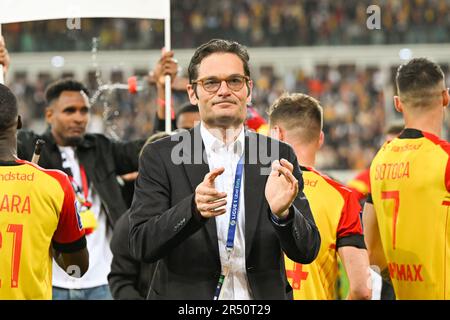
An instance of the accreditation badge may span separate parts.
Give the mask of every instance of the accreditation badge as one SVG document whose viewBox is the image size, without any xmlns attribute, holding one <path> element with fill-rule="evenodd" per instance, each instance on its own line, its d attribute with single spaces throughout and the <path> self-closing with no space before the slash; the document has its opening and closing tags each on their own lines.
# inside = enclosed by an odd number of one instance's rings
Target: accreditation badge
<svg viewBox="0 0 450 320">
<path fill-rule="evenodd" d="M 96 229 L 98 224 L 95 215 L 93 211 L 89 209 L 86 209 L 82 211 L 81 210 L 80 214 L 82 225 L 85 231 L 85 234 L 89 234 L 93 232 Z"/>
</svg>

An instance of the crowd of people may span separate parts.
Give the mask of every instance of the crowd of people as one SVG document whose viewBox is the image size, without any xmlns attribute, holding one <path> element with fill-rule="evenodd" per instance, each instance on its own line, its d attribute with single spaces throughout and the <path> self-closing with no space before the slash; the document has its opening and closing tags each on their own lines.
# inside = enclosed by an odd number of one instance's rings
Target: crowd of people
<svg viewBox="0 0 450 320">
<path fill-rule="evenodd" d="M 450 3 L 445 0 L 399 0 L 393 1 L 319 0 L 226 0 L 218 2 L 185 0 L 171 2 L 172 30 L 174 48 L 192 48 L 213 37 L 233 39 L 252 47 L 259 46 L 344 45 L 414 43 L 441 43 L 448 40 L 447 36 L 450 32 L 450 19 L 444 13 L 449 11 Z M 3 25 L 11 51 L 58 51 L 91 50 L 93 37 L 100 39 L 101 50 L 116 49 L 156 49 L 163 46 L 164 32 L 162 22 L 136 19 L 81 19 L 80 29 L 67 29 L 65 20 L 59 20 Z M 380 30 L 369 30 L 366 25 L 369 15 L 366 11 L 370 5 L 378 5 L 381 13 Z"/>
<path fill-rule="evenodd" d="M 383 82 L 378 69 L 370 68 L 359 70 L 352 66 L 317 66 L 313 75 L 307 75 L 301 70 L 292 70 L 281 76 L 275 73 L 271 67 L 264 66 L 259 69 L 259 75 L 254 84 L 252 105 L 259 114 L 267 120 L 267 109 L 282 92 L 304 92 L 318 99 L 324 107 L 324 131 L 327 136 L 327 145 L 319 152 L 317 167 L 323 169 L 360 170 L 367 167 L 381 142 L 385 123 L 385 100 L 383 89 L 392 84 L 387 81 Z M 126 140 L 141 138 L 153 130 L 155 113 L 157 109 L 156 89 L 154 85 L 150 85 L 144 90 L 133 96 L 125 90 L 117 90 L 102 94 L 93 106 L 91 123 L 89 128 L 90 132 L 103 132 L 114 138 Z M 11 80 L 11 88 L 18 98 L 24 122 L 28 127 L 41 128 L 43 124 L 44 92 L 45 86 L 53 80 L 50 75 L 42 75 L 35 80 L 28 80 L 24 74 L 18 74 Z M 174 90 L 173 104 L 176 111 L 186 102 L 188 97 L 184 91 Z M 89 92 L 95 93 L 99 84 L 87 74 Z M 109 80 L 126 83 L 125 75 L 121 75 Z"/>
</svg>

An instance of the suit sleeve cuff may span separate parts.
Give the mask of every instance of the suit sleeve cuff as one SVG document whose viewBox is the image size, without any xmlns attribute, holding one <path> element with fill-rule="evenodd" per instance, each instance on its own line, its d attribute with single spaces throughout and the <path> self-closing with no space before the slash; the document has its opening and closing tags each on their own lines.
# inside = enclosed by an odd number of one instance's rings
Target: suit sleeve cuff
<svg viewBox="0 0 450 320">
<path fill-rule="evenodd" d="M 207 218 L 203 217 L 200 213 L 196 206 L 195 201 L 195 193 L 192 197 L 191 207 L 192 211 L 193 218 L 198 222 L 201 223 L 203 223 L 207 221 Z"/>
<path fill-rule="evenodd" d="M 274 214 L 275 213 L 270 212 L 270 217 L 273 223 L 279 226 L 285 226 L 291 222 L 294 218 L 295 214 L 294 208 L 292 205 L 289 209 L 289 212 L 287 216 L 282 218 L 280 218 Z"/>
</svg>

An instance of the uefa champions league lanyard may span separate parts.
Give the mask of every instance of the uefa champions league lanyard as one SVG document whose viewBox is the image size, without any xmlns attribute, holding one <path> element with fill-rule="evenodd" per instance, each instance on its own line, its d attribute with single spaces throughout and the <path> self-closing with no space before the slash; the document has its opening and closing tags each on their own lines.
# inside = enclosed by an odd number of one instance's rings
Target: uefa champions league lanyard
<svg viewBox="0 0 450 320">
<path fill-rule="evenodd" d="M 229 225 L 226 245 L 227 257 L 228 260 L 226 266 L 223 266 L 221 274 L 218 282 L 213 300 L 218 300 L 221 292 L 222 286 L 226 277 L 228 276 L 230 267 L 230 260 L 232 252 L 234 248 L 234 241 L 237 221 L 239 209 L 240 197 L 240 191 L 242 179 L 243 169 L 243 156 L 241 156 L 237 165 L 234 184 L 233 191 L 231 207 L 230 220 Z"/>
</svg>

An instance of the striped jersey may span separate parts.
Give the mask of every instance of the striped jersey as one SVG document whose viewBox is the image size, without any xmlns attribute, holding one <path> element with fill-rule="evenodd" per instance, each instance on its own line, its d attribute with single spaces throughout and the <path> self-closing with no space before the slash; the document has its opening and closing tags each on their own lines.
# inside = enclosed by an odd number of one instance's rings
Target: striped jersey
<svg viewBox="0 0 450 320">
<path fill-rule="evenodd" d="M 357 198 L 351 190 L 313 169 L 302 167 L 304 183 L 304 192 L 309 202 L 315 222 L 321 235 L 321 246 L 317 257 L 313 263 L 305 265 L 295 263 L 285 256 L 286 271 L 288 279 L 293 289 L 295 300 L 315 300 L 336 299 L 335 286 L 338 275 L 338 265 L 337 248 L 345 246 L 354 246 L 360 248 L 365 248 L 360 219 L 361 208 Z"/>
<path fill-rule="evenodd" d="M 450 199 L 450 144 L 432 134 L 414 129 L 406 128 L 399 137 L 383 145 L 374 159 L 370 169 L 371 195 L 368 201 L 373 203 L 380 232 L 383 250 L 387 261 L 390 275 L 397 299 L 450 299 L 450 219 L 449 215 Z"/>
<path fill-rule="evenodd" d="M 60 171 L 44 169 L 28 161 L 18 160 L 12 162 L 0 162 L 0 299 L 52 299 L 52 257 L 51 246 L 58 251 L 69 253 L 83 249 L 86 244 L 84 233 L 77 211 L 77 206 L 74 193 L 68 177 Z"/>
</svg>

